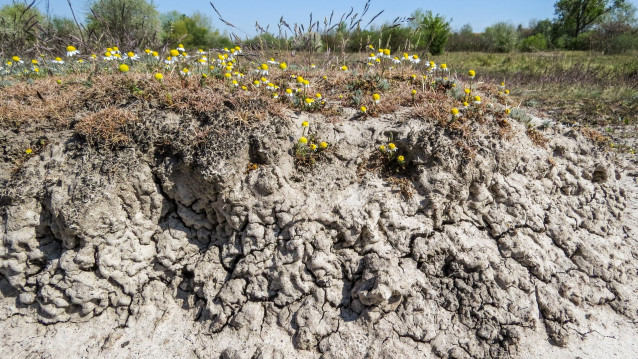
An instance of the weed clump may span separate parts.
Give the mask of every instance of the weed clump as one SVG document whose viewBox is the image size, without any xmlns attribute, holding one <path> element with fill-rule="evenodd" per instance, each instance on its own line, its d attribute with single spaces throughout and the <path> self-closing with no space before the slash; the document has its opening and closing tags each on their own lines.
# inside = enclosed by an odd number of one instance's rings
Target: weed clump
<svg viewBox="0 0 638 359">
<path fill-rule="evenodd" d="M 138 120 L 137 116 L 128 110 L 114 107 L 108 107 L 95 113 L 91 113 L 83 117 L 75 126 L 76 131 L 82 136 L 84 136 L 88 142 L 97 145 L 105 145 L 109 147 L 116 147 L 125 145 L 131 141 L 125 130 L 127 126 Z"/>
</svg>

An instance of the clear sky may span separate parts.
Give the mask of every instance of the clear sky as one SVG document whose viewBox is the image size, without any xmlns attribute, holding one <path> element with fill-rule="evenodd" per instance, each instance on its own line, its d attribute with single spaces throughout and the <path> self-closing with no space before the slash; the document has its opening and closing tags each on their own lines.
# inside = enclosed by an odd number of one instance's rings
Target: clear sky
<svg viewBox="0 0 638 359">
<path fill-rule="evenodd" d="M 527 26 L 532 19 L 540 20 L 554 17 L 554 0 L 493 0 L 487 1 L 465 0 L 438 0 L 434 1 L 422 0 L 398 0 L 388 1 L 372 0 L 364 24 L 380 11 L 385 11 L 373 24 L 379 25 L 391 21 L 397 17 L 408 17 L 415 9 L 420 8 L 438 13 L 451 20 L 453 30 L 457 30 L 464 24 L 470 23 L 475 32 L 480 32 L 486 27 L 499 21 L 504 21 Z M 276 25 L 282 15 L 289 24 L 300 23 L 307 27 L 310 13 L 322 23 L 324 17 L 329 17 L 332 10 L 337 21 L 343 13 L 349 12 L 352 6 L 356 12 L 362 12 L 366 0 L 349 1 L 339 0 L 242 0 L 212 1 L 224 18 L 245 32 L 245 34 L 232 30 L 241 36 L 252 36 L 256 34 L 255 25 L 256 20 L 265 28 L 269 23 L 273 32 L 277 31 Z M 208 1 L 202 0 L 153 0 L 159 12 L 167 12 L 173 10 L 189 15 L 195 11 L 199 11 L 210 16 L 214 27 L 222 31 L 229 30 L 217 17 Z M 36 0 L 38 8 L 44 12 L 48 3 L 50 15 L 71 16 L 67 0 Z M 87 0 L 69 0 L 81 22 L 88 9 Z M 11 0 L 0 0 L 0 6 L 11 2 Z M 637 7 L 638 0 L 630 0 Z"/>
</svg>

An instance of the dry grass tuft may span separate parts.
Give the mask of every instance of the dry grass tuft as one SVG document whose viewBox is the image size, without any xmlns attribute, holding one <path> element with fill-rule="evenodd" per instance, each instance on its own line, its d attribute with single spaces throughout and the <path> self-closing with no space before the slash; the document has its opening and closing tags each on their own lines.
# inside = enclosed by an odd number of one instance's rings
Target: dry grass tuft
<svg viewBox="0 0 638 359">
<path fill-rule="evenodd" d="M 535 145 L 544 148 L 549 140 L 533 127 L 529 127 L 526 132 L 527 135 Z"/>
<path fill-rule="evenodd" d="M 2 105 L 0 108 L 0 126 L 17 127 L 22 125 L 26 122 L 39 121 L 51 121 L 59 126 L 66 127 L 75 114 L 75 110 L 78 106 L 78 99 L 77 92 L 73 86 L 62 86 L 58 84 L 54 78 L 46 78 L 30 84 L 26 82 L 20 81 L 2 89 L 3 94 Z"/>
<path fill-rule="evenodd" d="M 137 121 L 137 117 L 128 110 L 112 107 L 108 107 L 102 110 L 83 117 L 75 126 L 76 131 L 87 139 L 90 143 L 110 146 L 115 147 L 124 145 L 130 142 L 130 139 L 125 132 L 125 127 L 129 124 Z"/>
<path fill-rule="evenodd" d="M 606 136 L 605 136 L 600 132 L 590 128 L 584 127 L 581 130 L 582 134 L 590 140 L 595 143 L 599 145 L 603 145 L 610 139 Z"/>
</svg>

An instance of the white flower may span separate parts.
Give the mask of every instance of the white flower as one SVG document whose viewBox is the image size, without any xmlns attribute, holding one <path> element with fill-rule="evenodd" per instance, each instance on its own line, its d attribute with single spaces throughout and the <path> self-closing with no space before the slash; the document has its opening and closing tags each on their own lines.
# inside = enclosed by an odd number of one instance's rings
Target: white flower
<svg viewBox="0 0 638 359">
<path fill-rule="evenodd" d="M 128 52 L 125 56 L 130 59 L 130 60 L 135 61 L 139 59 L 139 56 L 136 54 L 132 52 Z"/>
<path fill-rule="evenodd" d="M 186 51 L 185 50 L 185 49 L 182 44 L 179 44 L 177 48 L 175 49 L 182 52 Z"/>
<path fill-rule="evenodd" d="M 271 59 L 267 61 L 267 62 L 271 64 L 277 65 L 280 63 L 276 61 L 275 62 L 274 58 L 271 58 Z"/>
<path fill-rule="evenodd" d="M 62 64 L 64 64 L 64 61 L 59 57 L 57 57 L 53 60 L 52 61 L 53 63 Z"/>
<path fill-rule="evenodd" d="M 74 46 L 69 45 L 66 49 L 67 51 L 67 57 L 69 57 L 73 56 L 80 53 L 79 52 Z"/>
</svg>

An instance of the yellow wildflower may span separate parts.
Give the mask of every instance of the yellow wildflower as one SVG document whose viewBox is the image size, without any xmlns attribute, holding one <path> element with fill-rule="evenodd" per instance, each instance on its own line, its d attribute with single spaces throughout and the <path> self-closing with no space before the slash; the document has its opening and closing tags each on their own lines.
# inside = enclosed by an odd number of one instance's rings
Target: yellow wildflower
<svg viewBox="0 0 638 359">
<path fill-rule="evenodd" d="M 119 71 L 123 73 L 125 73 L 129 71 L 129 69 L 128 65 L 124 64 L 120 64 L 122 65 L 119 65 Z"/>
</svg>

